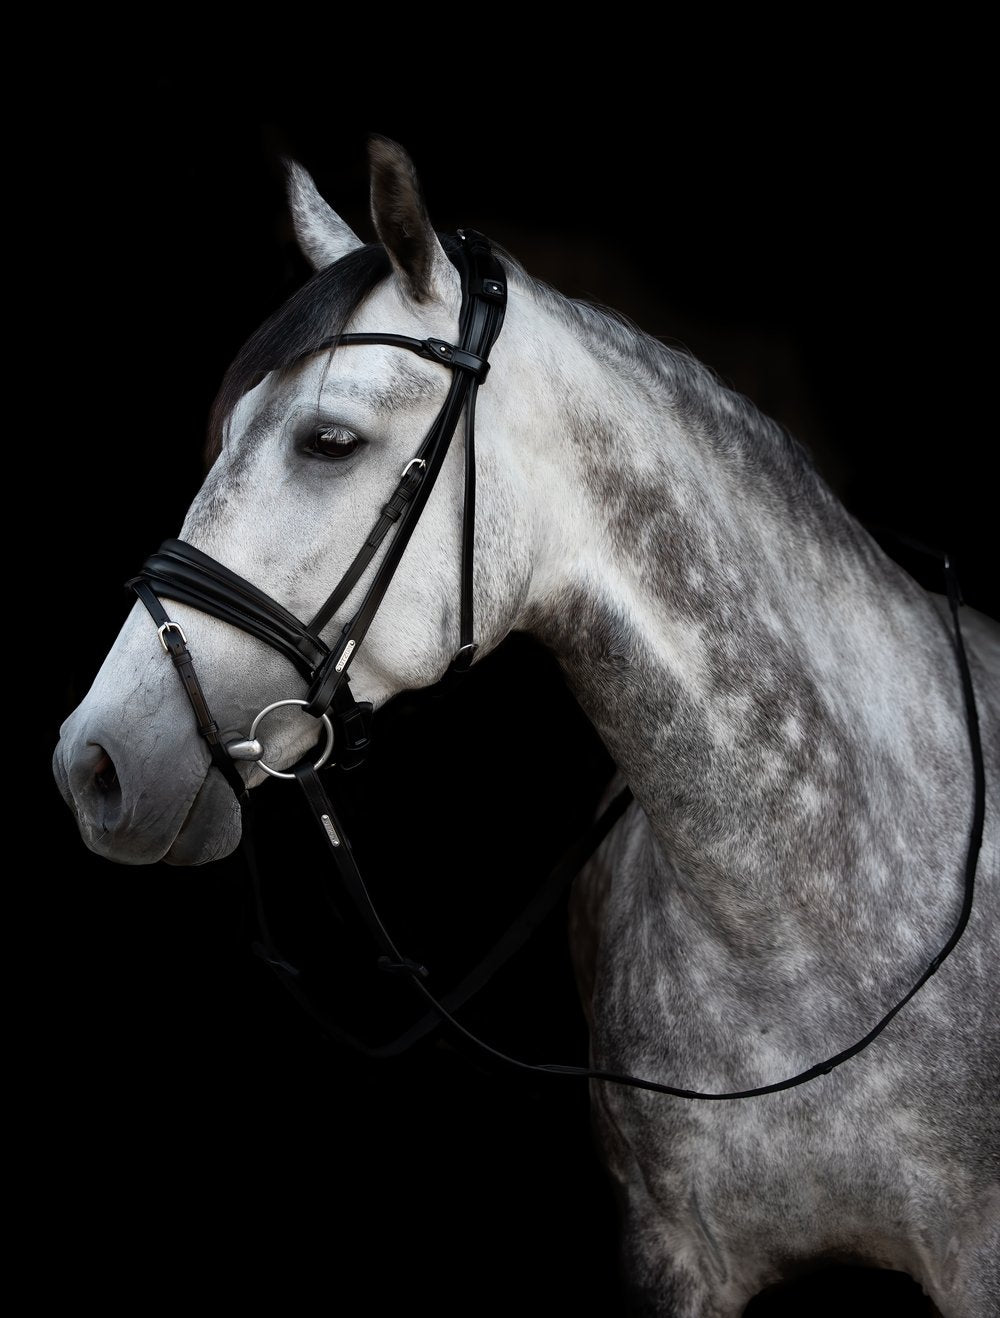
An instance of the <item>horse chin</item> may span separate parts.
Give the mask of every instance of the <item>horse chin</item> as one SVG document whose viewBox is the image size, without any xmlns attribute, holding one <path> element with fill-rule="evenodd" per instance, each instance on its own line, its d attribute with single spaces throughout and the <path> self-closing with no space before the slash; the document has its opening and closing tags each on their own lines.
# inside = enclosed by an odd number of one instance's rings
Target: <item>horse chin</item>
<svg viewBox="0 0 1000 1318">
<path fill-rule="evenodd" d="M 232 853 L 239 844 L 241 836 L 241 821 L 240 810 L 230 787 L 218 772 L 210 771 L 196 796 L 178 833 L 163 859 L 167 864 L 179 866 L 193 866 L 211 863 Z"/>
</svg>

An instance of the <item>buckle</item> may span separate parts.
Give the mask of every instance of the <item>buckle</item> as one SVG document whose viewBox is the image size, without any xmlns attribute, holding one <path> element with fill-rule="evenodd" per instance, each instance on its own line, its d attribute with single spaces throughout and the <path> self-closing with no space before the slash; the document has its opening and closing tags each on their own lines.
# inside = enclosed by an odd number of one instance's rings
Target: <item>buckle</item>
<svg viewBox="0 0 1000 1318">
<path fill-rule="evenodd" d="M 165 632 L 172 630 L 177 632 L 183 645 L 187 646 L 187 639 L 182 627 L 177 623 L 169 620 L 157 628 L 157 634 L 164 652 L 169 654 L 170 650 L 164 635 Z"/>
</svg>

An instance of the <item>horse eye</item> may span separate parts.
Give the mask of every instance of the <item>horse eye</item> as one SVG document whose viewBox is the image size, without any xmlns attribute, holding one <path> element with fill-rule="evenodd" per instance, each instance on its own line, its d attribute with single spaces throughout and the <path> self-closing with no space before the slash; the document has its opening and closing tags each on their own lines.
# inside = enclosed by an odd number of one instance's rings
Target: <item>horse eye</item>
<svg viewBox="0 0 1000 1318">
<path fill-rule="evenodd" d="M 336 425 L 317 427 L 309 444 L 309 451 L 324 458 L 343 459 L 354 454 L 361 442 L 355 434 L 342 426 Z"/>
</svg>

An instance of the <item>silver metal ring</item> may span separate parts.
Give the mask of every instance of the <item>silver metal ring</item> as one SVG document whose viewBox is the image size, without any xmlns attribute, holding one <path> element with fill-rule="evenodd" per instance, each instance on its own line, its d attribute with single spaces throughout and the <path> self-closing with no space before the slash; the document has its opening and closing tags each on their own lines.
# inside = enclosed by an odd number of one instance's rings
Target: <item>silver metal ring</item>
<svg viewBox="0 0 1000 1318">
<path fill-rule="evenodd" d="M 416 466 L 422 470 L 426 468 L 426 460 L 419 458 L 413 458 L 407 463 L 402 472 L 402 477 L 406 477 L 412 467 Z"/>
<path fill-rule="evenodd" d="M 272 703 L 260 711 L 251 724 L 248 740 L 252 741 L 256 735 L 257 729 L 264 717 L 277 708 L 288 705 L 305 706 L 307 701 L 300 699 L 286 699 Z M 322 753 L 313 768 L 319 769 L 328 761 L 334 745 L 334 732 L 332 724 L 328 716 L 323 714 L 320 719 L 326 730 L 326 742 Z M 282 779 L 293 779 L 295 774 L 275 770 L 260 759 L 255 762 L 266 774 Z"/>
</svg>

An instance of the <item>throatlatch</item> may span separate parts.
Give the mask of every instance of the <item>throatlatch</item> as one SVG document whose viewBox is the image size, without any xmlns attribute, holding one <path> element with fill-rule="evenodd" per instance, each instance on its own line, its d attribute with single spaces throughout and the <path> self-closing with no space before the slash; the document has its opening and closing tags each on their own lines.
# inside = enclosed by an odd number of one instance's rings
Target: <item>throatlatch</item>
<svg viewBox="0 0 1000 1318">
<path fill-rule="evenodd" d="M 442 1020 L 486 1056 L 520 1070 L 608 1082 L 688 1099 L 731 1100 L 763 1096 L 803 1084 L 829 1072 L 866 1048 L 941 965 L 959 941 L 970 916 L 985 813 L 985 777 L 974 692 L 959 621 L 959 596 L 955 572 L 945 558 L 945 573 L 974 770 L 975 799 L 966 860 L 962 909 L 948 941 L 909 991 L 860 1040 L 835 1055 L 785 1080 L 745 1090 L 719 1093 L 693 1091 L 628 1075 L 572 1066 L 530 1064 L 501 1053 L 468 1031 L 452 1014 L 521 945 L 632 799 L 627 789 L 616 798 L 586 836 L 561 863 L 487 958 L 442 1000 L 428 989 L 426 967 L 402 955 L 382 922 L 352 855 L 350 844 L 317 773 L 335 738 L 339 767 L 350 768 L 361 761 L 370 742 L 371 705 L 352 699 L 348 672 L 393 577 L 439 473 L 463 410 L 465 414 L 465 490 L 461 560 L 460 637 L 451 671 L 467 670 L 475 656 L 473 594 L 475 493 L 475 411 L 478 389 L 489 371 L 488 355 L 502 327 L 506 303 L 506 277 L 486 238 L 472 231 L 463 234 L 455 262 L 463 278 L 459 344 L 390 334 L 348 334 L 326 341 L 315 349 L 372 344 L 400 347 L 452 369 L 448 395 L 416 455 L 408 462 L 372 530 L 334 590 L 308 625 L 217 561 L 179 540 L 168 540 L 146 562 L 140 575 L 129 583 L 154 619 L 162 646 L 174 662 L 215 765 L 233 788 L 243 812 L 244 850 L 257 897 L 261 940 L 256 947 L 305 1009 L 334 1037 L 357 1044 L 317 1010 L 298 985 L 298 971 L 273 947 L 264 918 L 252 845 L 247 790 L 232 760 L 256 760 L 266 772 L 298 782 L 346 891 L 379 949 L 379 967 L 406 977 L 430 1007 L 430 1013 L 393 1043 L 365 1051 L 380 1057 L 400 1052 Z M 194 669 L 183 631 L 165 612 L 160 597 L 187 604 L 255 636 L 283 654 L 308 684 L 307 698 L 276 701 L 258 714 L 247 738 L 224 747 Z M 261 720 L 279 704 L 299 704 L 328 728 L 327 745 L 315 764 L 305 761 L 285 773 L 263 763 L 264 748 L 255 735 Z M 392 538 L 360 604 L 331 646 L 320 635 L 344 604 L 392 530 Z"/>
</svg>

